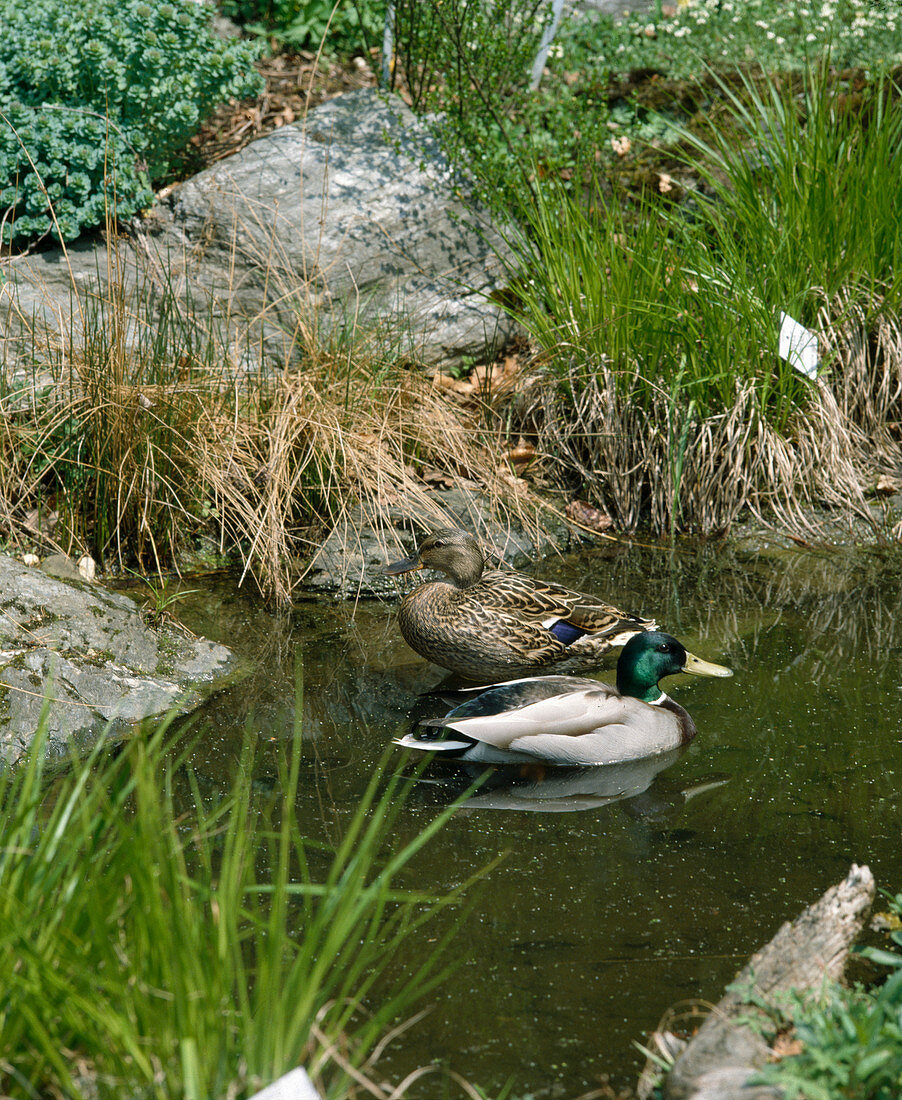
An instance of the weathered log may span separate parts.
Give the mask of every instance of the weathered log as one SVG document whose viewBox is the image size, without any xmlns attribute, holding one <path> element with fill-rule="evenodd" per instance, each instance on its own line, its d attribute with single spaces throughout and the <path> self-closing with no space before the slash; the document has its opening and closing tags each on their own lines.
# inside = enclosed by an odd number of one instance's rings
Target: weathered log
<svg viewBox="0 0 902 1100">
<path fill-rule="evenodd" d="M 770 1052 L 765 1041 L 747 1021 L 757 1017 L 766 1022 L 768 1017 L 758 1004 L 774 1004 L 780 994 L 792 988 L 802 990 L 817 988 L 823 980 L 841 978 L 849 950 L 863 927 L 875 895 L 874 879 L 868 867 L 853 865 L 845 880 L 829 890 L 794 921 L 785 923 L 767 945 L 752 957 L 730 988 L 676 1060 L 664 1083 L 665 1100 L 772 1100 L 783 1094 L 771 1087 L 747 1084 L 752 1076 L 766 1063 Z"/>
</svg>

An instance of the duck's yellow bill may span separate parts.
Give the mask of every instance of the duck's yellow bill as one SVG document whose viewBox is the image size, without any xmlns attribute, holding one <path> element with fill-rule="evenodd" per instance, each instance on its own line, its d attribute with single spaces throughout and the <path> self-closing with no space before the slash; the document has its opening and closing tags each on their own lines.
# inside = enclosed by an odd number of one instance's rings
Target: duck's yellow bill
<svg viewBox="0 0 902 1100">
<path fill-rule="evenodd" d="M 691 653 L 687 652 L 686 659 L 683 666 L 682 671 L 691 675 L 714 677 L 729 677 L 733 676 L 732 670 L 724 666 L 703 660 Z"/>
</svg>

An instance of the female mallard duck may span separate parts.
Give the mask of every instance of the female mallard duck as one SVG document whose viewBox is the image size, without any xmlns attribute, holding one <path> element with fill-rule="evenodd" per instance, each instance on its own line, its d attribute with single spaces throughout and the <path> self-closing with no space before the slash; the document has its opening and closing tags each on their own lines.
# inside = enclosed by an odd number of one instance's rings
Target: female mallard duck
<svg viewBox="0 0 902 1100">
<path fill-rule="evenodd" d="M 651 631 L 632 636 L 624 647 L 617 663 L 617 687 L 577 677 L 555 676 L 515 680 L 490 687 L 441 718 L 423 721 L 423 730 L 396 740 L 397 745 L 490 764 L 540 760 L 555 765 L 613 764 L 655 755 L 688 743 L 698 732 L 689 713 L 660 689 L 657 682 L 665 676 L 681 672 L 705 676 L 729 677 L 733 671 L 691 655 L 672 635 Z"/>
<path fill-rule="evenodd" d="M 604 654 L 638 632 L 655 626 L 654 622 L 621 611 L 593 597 L 511 571 L 485 570 L 485 559 L 476 539 L 464 530 L 442 529 L 425 538 L 414 555 L 385 567 L 384 574 L 397 575 L 426 568 L 442 571 L 449 579 L 422 584 L 403 597 L 399 614 L 400 631 L 411 648 L 431 661 L 469 680 L 488 682 L 548 671 L 568 673 L 597 669 Z"/>
</svg>

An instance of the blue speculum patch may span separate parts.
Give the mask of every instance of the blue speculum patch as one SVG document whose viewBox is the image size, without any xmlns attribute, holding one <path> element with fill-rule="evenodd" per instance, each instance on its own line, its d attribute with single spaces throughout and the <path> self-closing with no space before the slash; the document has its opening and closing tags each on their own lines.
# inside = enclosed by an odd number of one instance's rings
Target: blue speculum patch
<svg viewBox="0 0 902 1100">
<path fill-rule="evenodd" d="M 574 626 L 568 622 L 560 620 L 550 627 L 550 632 L 565 645 L 569 645 L 579 638 L 585 635 L 586 631 Z"/>
</svg>

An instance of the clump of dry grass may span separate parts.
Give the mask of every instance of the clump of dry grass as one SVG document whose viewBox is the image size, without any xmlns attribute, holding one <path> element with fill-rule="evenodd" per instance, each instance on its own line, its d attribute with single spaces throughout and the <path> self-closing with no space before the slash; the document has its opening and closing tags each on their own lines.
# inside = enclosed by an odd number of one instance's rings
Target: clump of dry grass
<svg viewBox="0 0 902 1100">
<path fill-rule="evenodd" d="M 879 458 L 886 464 L 899 462 L 899 447 L 902 440 L 902 321 L 897 314 L 880 308 L 880 302 L 864 303 L 847 290 L 836 295 L 832 301 L 824 301 L 818 312 L 818 325 L 829 351 L 830 387 L 843 414 L 866 435 Z"/>
<path fill-rule="evenodd" d="M 784 423 L 777 427 L 764 413 L 754 383 L 736 377 L 733 398 L 721 411 L 701 413 L 693 404 L 678 406 L 667 390 L 649 387 L 639 367 L 617 370 L 607 361 L 591 369 L 572 358 L 566 376 L 542 374 L 520 398 L 518 428 L 535 433 L 538 451 L 555 456 L 561 481 L 579 482 L 586 497 L 611 512 L 620 528 L 632 530 L 647 520 L 655 532 L 668 535 L 679 529 L 712 536 L 729 530 L 743 509 L 798 533 L 817 534 L 816 509 L 837 509 L 875 526 L 865 494 L 881 474 L 902 466 L 902 330 L 898 322 L 879 310 L 871 314 L 845 298 L 822 306 L 821 318 L 822 354 L 831 367 Z"/>
<path fill-rule="evenodd" d="M 300 322 L 292 335 L 293 366 L 266 375 L 241 373 L 209 333 L 205 342 L 190 338 L 170 302 L 171 324 L 149 326 L 139 304 L 129 306 L 115 289 L 94 315 L 83 313 L 82 338 L 35 340 L 36 357 L 46 365 L 41 374 L 0 388 L 0 525 L 12 543 L 93 555 L 106 568 L 177 569 L 186 551 L 203 542 L 240 559 L 244 571 L 273 602 L 289 602 L 323 533 L 348 518 L 355 503 L 378 519 L 392 509 L 450 523 L 422 475 L 434 468 L 448 484 L 464 484 L 479 491 L 499 514 L 535 509 L 535 501 L 512 472 L 497 422 L 493 425 L 486 403 L 454 401 L 421 372 L 400 360 L 375 362 L 371 334 L 351 330 L 340 345 Z M 386 539 L 399 537 L 385 520 Z M 168 343 L 158 338 L 161 330 L 171 333 Z"/>
<path fill-rule="evenodd" d="M 318 369 L 284 372 L 255 394 L 254 407 L 241 415 L 209 417 L 198 425 L 198 473 L 210 494 L 221 525 L 223 545 L 239 545 L 245 566 L 263 592 L 278 602 L 287 601 L 303 577 L 305 563 L 319 543 L 324 525 L 332 528 L 346 519 L 352 504 L 363 503 L 368 513 L 378 518 L 399 505 L 412 514 L 432 516 L 437 523 L 449 522 L 417 471 L 435 466 L 453 480 L 479 489 L 500 512 L 529 507 L 521 485 L 518 490 L 504 456 L 500 429 L 490 427 L 476 410 L 452 404 L 423 374 L 398 366 L 377 379 L 362 366 L 345 375 L 322 363 Z"/>
</svg>

